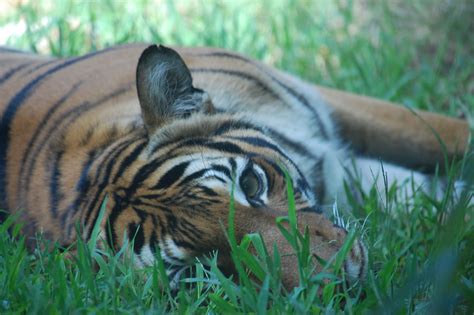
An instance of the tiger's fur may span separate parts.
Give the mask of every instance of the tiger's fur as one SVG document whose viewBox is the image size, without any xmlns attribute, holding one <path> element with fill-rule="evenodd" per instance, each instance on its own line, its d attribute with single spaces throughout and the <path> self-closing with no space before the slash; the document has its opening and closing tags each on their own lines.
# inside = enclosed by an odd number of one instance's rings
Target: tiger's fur
<svg viewBox="0 0 474 315">
<path fill-rule="evenodd" d="M 236 231 L 239 238 L 249 232 L 261 232 L 267 244 L 277 243 L 282 254 L 292 250 L 279 233 L 274 223 L 277 216 L 285 215 L 287 209 L 286 186 L 282 167 L 287 171 L 293 182 L 300 227 L 309 227 L 313 253 L 326 259 L 335 254 L 344 241 L 346 231 L 324 218 L 320 211 L 321 205 L 344 200 L 343 183 L 358 173 L 368 188 L 380 164 L 369 159 L 357 159 L 358 167 L 348 178 L 346 168 L 351 164 L 351 155 L 339 137 L 331 109 L 312 85 L 257 62 L 224 50 L 203 48 L 176 48 L 192 74 L 192 87 L 178 59 L 163 47 L 142 57 L 136 77 L 137 62 L 146 45 L 129 45 L 116 47 L 70 59 L 53 59 L 5 49 L 0 52 L 0 207 L 11 212 L 21 210 L 26 232 L 30 237 L 41 231 L 47 238 L 68 244 L 81 237 L 88 240 L 105 196 L 109 196 L 105 219 L 100 223 L 102 234 L 112 246 L 120 247 L 127 239 L 134 238 L 137 265 L 152 265 L 155 253 L 160 252 L 171 272 L 179 270 L 194 258 L 218 249 L 223 268 L 229 268 L 228 244 L 222 227 L 227 225 L 229 199 L 233 180 L 235 180 Z M 356 241 L 346 261 L 346 270 L 351 278 L 363 278 L 367 270 L 367 252 L 362 242 Z M 249 167 L 265 180 L 265 194 L 257 201 L 249 201 L 238 182 Z M 294 256 L 282 257 L 285 284 L 291 287 L 298 283 Z M 411 176 L 407 169 L 388 166 L 397 174 L 394 180 Z M 76 223 L 84 227 L 83 235 L 76 235 Z M 416 174 L 417 183 L 424 184 L 425 176 Z"/>
</svg>

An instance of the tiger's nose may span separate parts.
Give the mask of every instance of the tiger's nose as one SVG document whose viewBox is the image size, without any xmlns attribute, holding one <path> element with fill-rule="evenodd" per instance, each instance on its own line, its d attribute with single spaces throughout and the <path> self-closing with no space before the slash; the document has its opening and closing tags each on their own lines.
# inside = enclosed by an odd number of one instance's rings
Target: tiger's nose
<svg viewBox="0 0 474 315">
<path fill-rule="evenodd" d="M 313 214 L 305 212 L 301 212 L 297 215 L 300 222 L 312 222 L 313 224 L 309 226 L 314 228 L 313 233 L 318 238 L 312 241 L 315 245 L 315 254 L 321 257 L 328 259 L 337 252 L 338 249 L 341 249 L 346 241 L 349 234 L 342 220 L 340 220 L 340 224 L 336 224 L 329 221 L 321 214 Z M 356 281 L 365 279 L 368 271 L 368 252 L 367 248 L 361 240 L 357 238 L 353 241 L 351 248 L 344 259 L 343 267 L 348 281 L 352 283 Z M 321 240 L 335 245 L 332 249 L 322 250 L 319 248 Z"/>
</svg>

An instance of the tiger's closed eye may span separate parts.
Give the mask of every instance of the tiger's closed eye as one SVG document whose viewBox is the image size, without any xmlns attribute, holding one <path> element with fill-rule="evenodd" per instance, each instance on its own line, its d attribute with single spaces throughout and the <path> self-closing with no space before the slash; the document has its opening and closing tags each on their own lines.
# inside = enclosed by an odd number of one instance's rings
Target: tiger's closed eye
<svg viewBox="0 0 474 315">
<path fill-rule="evenodd" d="M 242 190 L 245 194 L 247 198 L 251 199 L 255 199 L 261 193 L 262 189 L 262 181 L 259 176 L 255 171 L 253 168 L 249 168 L 243 172 L 240 178 L 240 185 Z"/>
</svg>

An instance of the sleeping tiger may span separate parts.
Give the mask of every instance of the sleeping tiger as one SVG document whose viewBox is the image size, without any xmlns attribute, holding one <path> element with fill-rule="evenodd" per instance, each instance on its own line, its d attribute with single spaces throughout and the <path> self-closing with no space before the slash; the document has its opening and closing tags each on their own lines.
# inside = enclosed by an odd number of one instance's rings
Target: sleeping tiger
<svg viewBox="0 0 474 315">
<path fill-rule="evenodd" d="M 167 48 L 163 46 L 128 45 L 115 47 L 70 59 L 54 59 L 3 48 L 0 53 L 0 208 L 12 212 L 21 211 L 24 231 L 34 245 L 34 235 L 41 231 L 46 238 L 68 245 L 78 238 L 89 239 L 96 223 L 100 227 L 102 236 L 112 247 L 119 248 L 130 239 L 134 240 L 133 258 L 138 266 L 153 265 L 156 255 L 161 255 L 170 276 L 176 276 L 196 258 L 218 250 L 220 266 L 225 270 L 233 270 L 225 229 L 228 225 L 229 204 L 232 194 L 235 202 L 235 233 L 238 240 L 248 233 L 260 232 L 271 254 L 275 243 L 282 256 L 282 275 L 285 286 L 294 288 L 299 282 L 292 249 L 275 225 L 275 218 L 287 214 L 288 202 L 285 175 L 292 181 L 299 228 L 309 230 L 311 254 L 327 260 L 337 253 L 347 237 L 347 231 L 326 218 L 321 209 L 336 200 L 343 205 L 345 199 L 344 184 L 359 180 L 363 189 L 369 189 L 373 183 L 383 186 L 380 159 L 387 161 L 383 168 L 389 183 L 412 177 L 417 186 L 426 187 L 430 177 L 404 167 L 432 169 L 444 156 L 434 130 L 444 142 L 450 159 L 460 157 L 466 149 L 469 133 L 468 125 L 463 121 L 423 112 L 416 114 L 384 102 L 312 85 L 240 55 L 223 50 L 206 48 Z M 352 280 L 364 279 L 368 267 L 368 251 L 361 240 L 355 240 L 344 264 L 345 274 Z M 100 207 L 108 195 L 104 219 L 98 223 Z"/>
</svg>

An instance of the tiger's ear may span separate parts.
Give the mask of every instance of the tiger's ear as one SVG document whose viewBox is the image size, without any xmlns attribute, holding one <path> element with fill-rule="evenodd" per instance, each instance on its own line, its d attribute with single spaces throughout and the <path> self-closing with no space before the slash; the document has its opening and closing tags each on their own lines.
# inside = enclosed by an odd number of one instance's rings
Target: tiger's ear
<svg viewBox="0 0 474 315">
<path fill-rule="evenodd" d="M 201 111 L 209 113 L 215 111 L 207 93 L 199 89 L 193 87 L 191 73 L 182 59 L 177 52 L 172 49 L 162 46 L 153 45 L 145 49 L 140 58 L 138 63 L 136 75 L 136 80 L 138 96 L 145 125 L 149 133 L 153 132 L 157 128 L 165 122 L 172 119 L 185 118 L 194 112 Z"/>
</svg>

